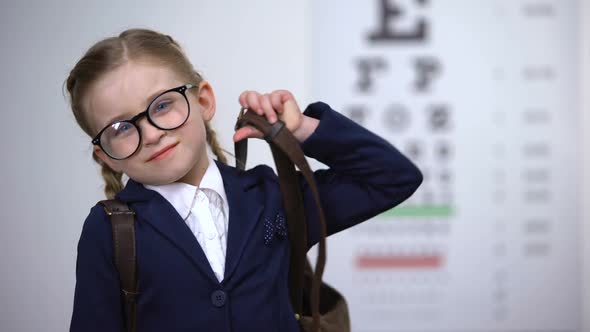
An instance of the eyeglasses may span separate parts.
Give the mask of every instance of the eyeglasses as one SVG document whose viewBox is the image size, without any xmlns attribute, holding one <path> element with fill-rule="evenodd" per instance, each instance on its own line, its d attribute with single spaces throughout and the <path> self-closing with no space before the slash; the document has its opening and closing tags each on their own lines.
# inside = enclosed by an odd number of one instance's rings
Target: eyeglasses
<svg viewBox="0 0 590 332">
<path fill-rule="evenodd" d="M 190 106 L 186 94 L 186 90 L 197 87 L 191 84 L 187 84 L 167 90 L 156 97 L 149 105 L 146 110 L 136 115 L 132 119 L 118 121 L 111 123 L 101 130 L 92 140 L 92 144 L 97 145 L 112 159 L 121 160 L 126 159 L 133 155 L 139 148 L 141 144 L 141 131 L 136 122 L 144 116 L 146 116 L 150 124 L 161 130 L 171 130 L 181 127 L 187 120 L 190 113 Z"/>
</svg>

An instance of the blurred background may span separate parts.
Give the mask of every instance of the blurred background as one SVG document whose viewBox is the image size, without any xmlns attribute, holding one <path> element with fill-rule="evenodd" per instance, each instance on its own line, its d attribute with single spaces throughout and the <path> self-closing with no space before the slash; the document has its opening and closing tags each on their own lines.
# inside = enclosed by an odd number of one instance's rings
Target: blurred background
<svg viewBox="0 0 590 332">
<path fill-rule="evenodd" d="M 102 179 L 92 158 L 90 139 L 77 127 L 62 88 L 70 69 L 93 43 L 132 27 L 153 28 L 176 38 L 215 90 L 218 108 L 213 124 L 226 150 L 233 151 L 232 132 L 239 105 L 236 98 L 244 90 L 270 91 L 281 88 L 293 91 L 301 107 L 319 99 L 393 143 L 419 166 L 426 177 L 420 189 L 404 204 L 369 221 L 330 238 L 325 279 L 345 294 L 351 311 L 353 331 L 537 331 L 590 331 L 589 283 L 590 269 L 590 207 L 590 118 L 588 114 L 590 83 L 590 0 L 436 0 L 202 1 L 29 1 L 3 0 L 0 4 L 0 100 L 2 104 L 0 199 L 0 331 L 63 331 L 69 328 L 75 280 L 76 247 L 84 219 L 93 205 L 103 197 Z M 273 162 L 265 142 L 251 142 L 250 166 Z"/>
</svg>

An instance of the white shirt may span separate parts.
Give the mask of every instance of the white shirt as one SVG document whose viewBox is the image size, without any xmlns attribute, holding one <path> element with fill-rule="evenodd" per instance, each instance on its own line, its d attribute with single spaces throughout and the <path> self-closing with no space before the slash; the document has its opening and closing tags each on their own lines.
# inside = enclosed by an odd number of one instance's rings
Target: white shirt
<svg viewBox="0 0 590 332">
<path fill-rule="evenodd" d="M 203 250 L 218 281 L 223 281 L 226 252 L 229 208 L 222 178 L 218 168 L 214 161 L 209 156 L 209 165 L 198 187 L 186 183 L 176 182 L 170 184 L 154 186 L 150 185 L 144 185 L 145 188 L 154 190 L 168 200 L 189 227 Z M 191 208 L 194 199 L 194 204 Z"/>
</svg>

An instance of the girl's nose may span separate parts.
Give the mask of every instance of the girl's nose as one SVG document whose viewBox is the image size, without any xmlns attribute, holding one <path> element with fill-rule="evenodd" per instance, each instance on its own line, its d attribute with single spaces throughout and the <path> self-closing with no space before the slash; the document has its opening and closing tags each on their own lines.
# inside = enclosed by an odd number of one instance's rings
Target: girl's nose
<svg viewBox="0 0 590 332">
<path fill-rule="evenodd" d="M 143 118 L 138 121 L 137 125 L 140 127 L 142 138 L 143 145 L 154 145 L 158 143 L 162 137 L 166 135 L 166 132 L 154 126 L 149 122 L 147 118 Z"/>
</svg>

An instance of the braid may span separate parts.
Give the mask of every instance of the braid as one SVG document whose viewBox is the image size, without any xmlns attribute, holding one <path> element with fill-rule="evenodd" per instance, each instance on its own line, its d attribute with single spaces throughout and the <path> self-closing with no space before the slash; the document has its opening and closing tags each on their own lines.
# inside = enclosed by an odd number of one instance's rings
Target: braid
<svg viewBox="0 0 590 332">
<path fill-rule="evenodd" d="M 219 143 L 217 139 L 217 136 L 215 132 L 211 127 L 209 123 L 205 123 L 206 134 L 207 142 L 209 145 L 212 151 L 216 156 L 218 161 L 223 162 L 221 163 L 227 164 L 227 160 Z"/>
<path fill-rule="evenodd" d="M 105 187 L 104 191 L 107 198 L 110 199 L 114 199 L 115 195 L 123 189 L 122 177 L 123 173 L 119 172 L 116 172 L 109 167 L 106 163 L 102 162 L 94 152 L 93 154 L 93 158 L 101 167 L 101 173 L 103 178 L 105 182 Z"/>
</svg>

